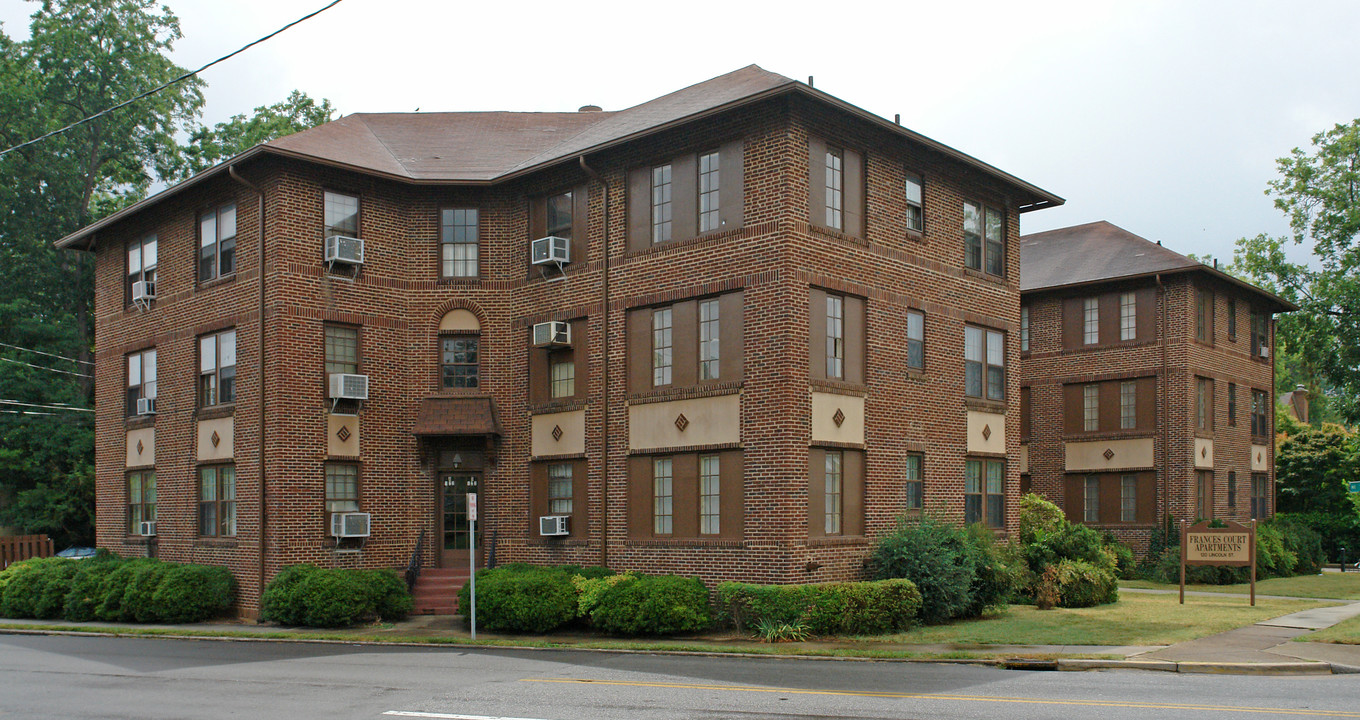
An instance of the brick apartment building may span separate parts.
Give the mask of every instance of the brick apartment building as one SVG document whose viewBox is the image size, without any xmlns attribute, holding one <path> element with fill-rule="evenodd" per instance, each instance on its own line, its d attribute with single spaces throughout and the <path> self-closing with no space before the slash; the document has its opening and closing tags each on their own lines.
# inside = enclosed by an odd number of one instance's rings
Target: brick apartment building
<svg viewBox="0 0 1360 720">
<path fill-rule="evenodd" d="M 1298 309 L 1283 299 L 1104 221 L 1023 236 L 1022 245 L 1020 468 L 1022 489 L 1036 491 L 1063 507 L 1070 520 L 1109 530 L 1139 551 L 1146 551 L 1150 531 L 1169 515 L 1175 519 L 1218 518 L 1240 521 L 1271 516 L 1274 506 L 1274 403 L 1273 314 Z"/>
<path fill-rule="evenodd" d="M 241 581 L 243 611 L 254 610 L 262 584 L 290 563 L 352 567 L 404 567 L 424 533 L 424 566 L 467 565 L 467 492 L 478 491 L 480 560 L 591 564 L 760 582 L 803 582 L 858 577 L 871 539 L 921 507 L 1009 529 L 1017 520 L 1019 434 L 1020 214 L 1063 201 L 1000 170 L 793 80 L 751 66 L 619 112 L 360 114 L 266 143 L 58 242 L 96 254 L 98 544 L 124 554 L 228 565 Z M 335 533 L 336 514 L 357 536 Z"/>
</svg>

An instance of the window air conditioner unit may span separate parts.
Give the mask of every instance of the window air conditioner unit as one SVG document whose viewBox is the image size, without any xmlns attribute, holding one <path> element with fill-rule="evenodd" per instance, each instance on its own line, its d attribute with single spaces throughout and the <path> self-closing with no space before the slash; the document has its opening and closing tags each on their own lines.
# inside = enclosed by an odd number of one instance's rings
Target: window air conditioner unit
<svg viewBox="0 0 1360 720">
<path fill-rule="evenodd" d="M 139 523 L 139 535 L 147 537 L 152 537 L 157 535 L 157 523 L 154 521 L 144 521 Z"/>
<path fill-rule="evenodd" d="M 1269 346 L 1263 345 L 1259 348 L 1259 356 L 1264 359 L 1268 359 L 1271 355 Z"/>
<path fill-rule="evenodd" d="M 340 235 L 335 235 L 326 237 L 325 244 L 325 263 L 341 263 L 359 265 L 364 264 L 364 240 L 357 238 Z"/>
<path fill-rule="evenodd" d="M 568 322 L 560 321 L 551 321 L 533 325 L 533 346 L 538 347 L 571 347 L 571 327 Z"/>
<path fill-rule="evenodd" d="M 133 282 L 132 287 L 132 299 L 134 303 L 145 303 L 151 300 L 155 299 L 155 281 L 150 281 L 142 280 Z"/>
<path fill-rule="evenodd" d="M 559 236 L 549 236 L 532 241 L 532 264 L 537 265 L 555 264 L 560 265 L 570 262 L 570 240 Z"/>
<path fill-rule="evenodd" d="M 331 516 L 331 535 L 338 538 L 357 537 L 369 537 L 371 529 L 371 517 L 369 513 L 336 513 Z"/>
<path fill-rule="evenodd" d="M 156 398 L 137 398 L 136 410 L 138 415 L 152 415 L 156 414 Z"/>
<path fill-rule="evenodd" d="M 368 375 L 334 373 L 329 376 L 329 395 L 331 399 L 368 400 Z"/>
<path fill-rule="evenodd" d="M 540 525 L 539 532 L 541 536 L 565 536 L 569 534 L 569 516 L 540 516 L 539 521 Z"/>
</svg>

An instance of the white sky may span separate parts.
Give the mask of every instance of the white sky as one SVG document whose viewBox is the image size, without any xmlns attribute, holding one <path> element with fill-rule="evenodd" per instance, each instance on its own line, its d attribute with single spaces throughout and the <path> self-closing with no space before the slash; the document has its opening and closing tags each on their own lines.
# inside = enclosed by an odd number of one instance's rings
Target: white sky
<svg viewBox="0 0 1360 720">
<path fill-rule="evenodd" d="M 814 76 L 816 87 L 886 118 L 900 112 L 904 125 L 1066 198 L 1066 206 L 1022 215 L 1024 233 L 1104 219 L 1177 250 L 1230 258 L 1235 239 L 1263 232 L 1282 235 L 1288 226 L 1263 192 L 1276 173 L 1275 159 L 1308 142 L 1314 133 L 1360 116 L 1359 4 L 1348 0 L 1272 2 L 1238 0 L 1116 3 L 1091 0 L 868 2 L 861 0 L 764 2 L 693 0 L 677 3 L 412 0 L 345 0 L 339 6 L 209 71 L 204 122 L 212 123 L 282 99 L 294 88 L 329 99 L 343 112 L 509 110 L 569 111 L 588 103 L 619 110 L 752 63 L 796 79 Z M 184 35 L 173 56 L 180 65 L 195 68 L 324 5 L 326 0 L 165 0 L 179 16 Z M 0 21 L 11 38 L 24 38 L 35 2 L 0 0 Z"/>
</svg>

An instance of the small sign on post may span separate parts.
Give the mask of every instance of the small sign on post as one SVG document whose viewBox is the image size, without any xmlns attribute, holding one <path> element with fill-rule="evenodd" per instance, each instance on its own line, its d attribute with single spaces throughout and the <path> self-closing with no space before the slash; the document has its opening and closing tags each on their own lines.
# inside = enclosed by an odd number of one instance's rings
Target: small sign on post
<svg viewBox="0 0 1360 720">
<path fill-rule="evenodd" d="M 473 492 L 466 495 L 467 509 L 469 528 L 469 562 L 470 574 L 469 578 L 470 588 L 469 596 L 470 600 L 469 616 L 472 639 L 476 640 L 476 561 L 475 525 L 477 518 L 477 493 Z"/>
<path fill-rule="evenodd" d="M 1182 521 L 1181 546 L 1180 603 L 1184 605 L 1185 579 L 1187 565 L 1214 566 L 1248 566 L 1250 570 L 1250 602 L 1253 607 L 1255 602 L 1256 566 L 1256 543 L 1255 520 L 1249 526 L 1227 520 L 1222 527 L 1210 527 L 1210 521 L 1203 521 L 1187 528 Z"/>
</svg>

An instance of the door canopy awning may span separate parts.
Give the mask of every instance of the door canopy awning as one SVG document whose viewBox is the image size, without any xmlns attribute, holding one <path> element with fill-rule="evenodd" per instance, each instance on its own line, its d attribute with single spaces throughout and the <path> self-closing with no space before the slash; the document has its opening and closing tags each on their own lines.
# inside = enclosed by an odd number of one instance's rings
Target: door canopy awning
<svg viewBox="0 0 1360 720">
<path fill-rule="evenodd" d="M 413 433 L 418 436 L 499 436 L 501 432 L 493 400 L 488 397 L 429 397 L 421 401 Z"/>
</svg>

